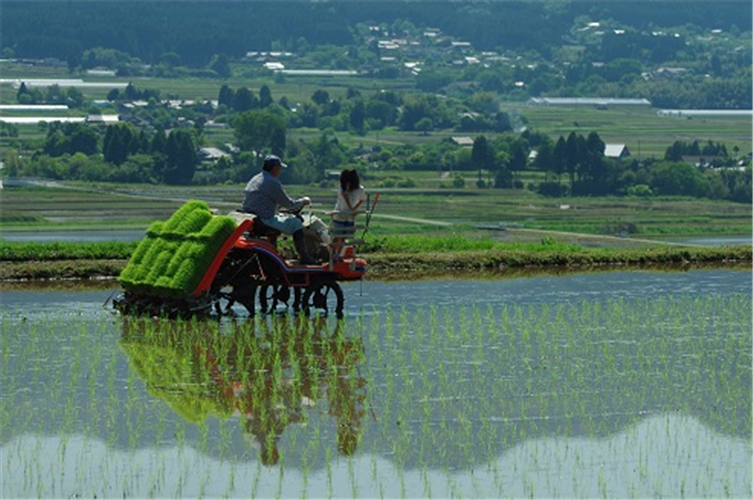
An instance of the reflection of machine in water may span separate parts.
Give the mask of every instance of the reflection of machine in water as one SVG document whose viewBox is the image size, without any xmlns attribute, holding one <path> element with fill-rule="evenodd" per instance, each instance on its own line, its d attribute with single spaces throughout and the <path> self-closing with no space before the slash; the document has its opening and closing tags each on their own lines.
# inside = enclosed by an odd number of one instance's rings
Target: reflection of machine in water
<svg viewBox="0 0 753 500">
<path fill-rule="evenodd" d="M 362 340 L 346 337 L 341 330 L 343 322 L 338 321 L 331 332 L 326 318 L 286 317 L 237 323 L 223 323 L 215 321 L 181 321 L 125 316 L 120 345 L 151 394 L 163 400 L 186 420 L 202 423 L 210 414 L 222 419 L 238 415 L 245 430 L 261 448 L 261 461 L 268 466 L 279 461 L 278 443 L 287 425 L 306 421 L 306 409 L 326 397 L 330 414 L 337 427 L 337 449 L 348 456 L 354 452 L 360 436 L 366 381 L 357 373 L 357 366 L 363 359 L 364 353 Z"/>
</svg>

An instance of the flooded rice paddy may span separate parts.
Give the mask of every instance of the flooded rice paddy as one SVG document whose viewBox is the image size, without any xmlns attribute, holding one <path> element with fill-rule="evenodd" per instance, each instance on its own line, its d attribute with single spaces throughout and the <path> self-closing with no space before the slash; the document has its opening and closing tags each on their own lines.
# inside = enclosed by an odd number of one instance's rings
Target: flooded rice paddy
<svg viewBox="0 0 753 500">
<path fill-rule="evenodd" d="M 197 321 L 171 321 L 117 316 L 105 304 L 113 290 L 68 291 L 4 289 L 0 306 L 2 333 L 0 448 L 0 497 L 89 498 L 251 497 L 256 498 L 628 498 L 751 498 L 751 272 L 709 270 L 679 273 L 621 272 L 481 281 L 370 282 L 345 285 L 346 319 L 275 316 Z"/>
</svg>

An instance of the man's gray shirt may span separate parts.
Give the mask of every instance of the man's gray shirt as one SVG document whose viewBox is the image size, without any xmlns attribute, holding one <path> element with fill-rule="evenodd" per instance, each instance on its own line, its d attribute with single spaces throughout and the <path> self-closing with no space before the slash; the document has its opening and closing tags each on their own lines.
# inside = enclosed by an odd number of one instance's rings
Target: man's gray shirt
<svg viewBox="0 0 753 500">
<path fill-rule="evenodd" d="M 280 181 L 267 171 L 263 171 L 250 179 L 245 188 L 245 196 L 242 208 L 244 212 L 252 213 L 263 219 L 267 219 L 275 215 L 279 206 L 289 209 L 297 209 L 303 205 L 302 199 L 292 199 L 286 194 Z"/>
</svg>

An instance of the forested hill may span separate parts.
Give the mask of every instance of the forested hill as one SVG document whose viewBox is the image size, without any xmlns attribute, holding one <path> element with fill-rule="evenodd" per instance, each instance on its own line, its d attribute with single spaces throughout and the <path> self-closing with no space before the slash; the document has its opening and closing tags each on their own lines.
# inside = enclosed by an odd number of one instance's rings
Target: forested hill
<svg viewBox="0 0 753 500">
<path fill-rule="evenodd" d="M 249 50 L 296 49 L 301 44 L 329 44 L 345 46 L 361 42 L 354 27 L 357 23 L 385 23 L 392 27 L 436 28 L 449 35 L 470 42 L 478 50 L 535 50 L 544 55 L 567 39 L 577 18 L 604 19 L 641 29 L 693 25 L 701 28 L 751 31 L 752 8 L 749 1 L 556 1 L 492 1 L 488 2 L 412 1 L 259 2 L 223 1 L 6 1 L 0 7 L 1 22 L 0 41 L 4 57 L 36 58 L 55 57 L 75 64 L 85 50 L 97 47 L 120 50 L 147 63 L 155 62 L 166 53 L 176 53 L 183 64 L 202 66 L 218 53 L 233 58 L 242 56 Z"/>
</svg>

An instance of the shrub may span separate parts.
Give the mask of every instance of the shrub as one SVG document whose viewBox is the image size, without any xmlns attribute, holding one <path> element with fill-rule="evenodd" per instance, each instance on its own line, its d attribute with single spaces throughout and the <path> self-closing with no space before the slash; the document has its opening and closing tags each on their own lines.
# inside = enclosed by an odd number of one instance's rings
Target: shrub
<svg viewBox="0 0 753 500">
<path fill-rule="evenodd" d="M 457 173 L 455 173 L 453 177 L 452 183 L 452 187 L 455 188 L 464 188 L 465 186 L 465 180 L 461 174 Z"/>
<path fill-rule="evenodd" d="M 632 186 L 628 188 L 627 193 L 630 196 L 645 197 L 649 197 L 653 195 L 653 191 L 648 185 L 644 184 L 637 184 L 639 185 Z"/>
<path fill-rule="evenodd" d="M 559 183 L 555 182 L 543 182 L 538 185 L 537 192 L 543 196 L 549 197 L 553 197 L 557 198 L 566 196 L 568 192 L 568 187 L 564 184 Z"/>
</svg>

